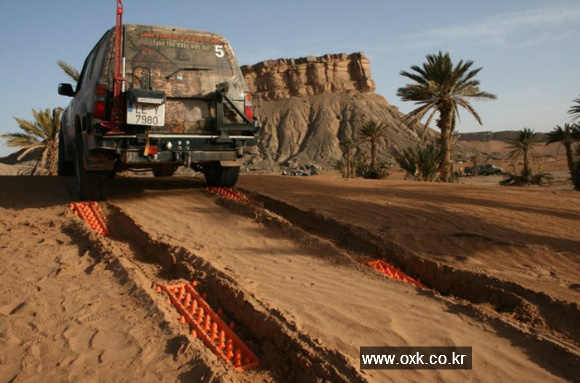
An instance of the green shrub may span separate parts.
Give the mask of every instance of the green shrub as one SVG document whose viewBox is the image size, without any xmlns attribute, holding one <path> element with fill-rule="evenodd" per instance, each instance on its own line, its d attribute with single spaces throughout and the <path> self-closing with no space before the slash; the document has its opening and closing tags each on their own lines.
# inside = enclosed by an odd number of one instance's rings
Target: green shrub
<svg viewBox="0 0 580 383">
<path fill-rule="evenodd" d="M 408 176 L 412 177 L 417 180 L 432 181 L 439 179 L 440 175 L 440 168 L 444 158 L 444 151 L 432 143 L 424 146 L 418 145 L 414 148 L 410 147 L 400 152 L 394 153 L 394 157 L 398 164 L 406 171 Z"/>
<path fill-rule="evenodd" d="M 500 181 L 500 185 L 505 186 L 514 186 L 537 185 L 550 185 L 554 177 L 549 173 L 540 173 L 533 175 L 531 173 L 527 174 L 519 174 L 521 175 L 510 173 L 508 172 L 502 181 Z"/>
<path fill-rule="evenodd" d="M 373 168 L 370 164 L 359 164 L 356 170 L 356 174 L 366 179 L 383 179 L 387 178 L 390 174 L 389 167 L 382 164 L 377 168 Z"/>
</svg>

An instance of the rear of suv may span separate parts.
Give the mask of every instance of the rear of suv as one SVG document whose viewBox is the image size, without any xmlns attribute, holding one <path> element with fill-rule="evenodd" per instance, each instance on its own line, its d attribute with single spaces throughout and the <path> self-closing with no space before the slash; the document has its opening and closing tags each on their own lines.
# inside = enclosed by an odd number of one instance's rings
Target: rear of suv
<svg viewBox="0 0 580 383">
<path fill-rule="evenodd" d="M 179 28 L 125 24 L 121 35 L 113 28 L 102 37 L 87 57 L 75 88 L 70 84 L 59 84 L 59 94 L 73 98 L 62 116 L 59 140 L 59 175 L 76 177 L 78 199 L 87 200 L 105 200 L 109 180 L 117 171 L 151 169 L 155 176 L 171 176 L 180 165 L 202 172 L 210 186 L 232 187 L 237 182 L 245 149 L 257 144 L 258 122 L 253 116 L 252 100 L 233 52 L 227 40 L 218 34 Z M 122 77 L 116 74 L 115 67 L 122 57 Z M 116 36 L 122 36 L 121 41 L 116 42 Z"/>
</svg>

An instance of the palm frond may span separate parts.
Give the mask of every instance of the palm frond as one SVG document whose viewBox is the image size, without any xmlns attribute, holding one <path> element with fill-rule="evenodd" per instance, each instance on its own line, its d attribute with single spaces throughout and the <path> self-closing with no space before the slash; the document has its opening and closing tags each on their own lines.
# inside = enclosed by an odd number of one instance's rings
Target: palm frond
<svg viewBox="0 0 580 383">
<path fill-rule="evenodd" d="M 62 60 L 57 60 L 57 64 L 64 72 L 67 75 L 76 82 L 78 82 L 80 78 L 80 74 L 78 70 L 76 68 Z"/>
<path fill-rule="evenodd" d="M 479 115 L 468 101 L 461 99 L 463 100 L 458 100 L 458 104 L 469 111 L 469 112 L 476 120 L 480 125 L 482 125 L 482 121 L 480 116 Z M 457 116 L 459 116 L 459 109 L 457 109 L 456 112 Z"/>
<path fill-rule="evenodd" d="M 39 138 L 43 138 L 43 134 L 41 128 L 37 125 L 35 121 L 30 121 L 15 117 L 12 118 L 17 122 L 20 129 L 24 131 L 27 135 Z"/>
<path fill-rule="evenodd" d="M 13 147 L 27 147 L 33 145 L 40 144 L 40 141 L 36 137 L 22 133 L 10 133 L 6 134 L 2 134 L 1 137 L 6 141 L 5 145 Z"/>
<path fill-rule="evenodd" d="M 571 130 L 569 124 L 565 124 L 563 129 L 559 124 L 551 130 L 547 135 L 548 139 L 546 145 L 554 143 L 563 143 L 566 141 L 571 141 L 572 137 L 571 136 Z"/>
<path fill-rule="evenodd" d="M 571 106 L 570 110 L 567 112 L 572 115 L 571 119 L 573 123 L 574 122 L 580 119 L 580 97 L 573 100 L 573 101 L 576 105 Z"/>
</svg>

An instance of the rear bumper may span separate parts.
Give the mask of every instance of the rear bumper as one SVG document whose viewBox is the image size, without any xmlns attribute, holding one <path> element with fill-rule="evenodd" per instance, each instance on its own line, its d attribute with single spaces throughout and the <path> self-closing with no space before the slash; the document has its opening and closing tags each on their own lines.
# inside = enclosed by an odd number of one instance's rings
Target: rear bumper
<svg viewBox="0 0 580 383">
<path fill-rule="evenodd" d="M 119 150 L 127 149 L 127 150 L 143 148 L 147 145 L 154 146 L 160 151 L 182 152 L 185 151 L 227 151 L 257 145 L 257 135 L 201 135 L 185 134 L 181 135 L 173 134 L 140 134 L 138 135 L 104 135 L 96 140 L 95 144 L 101 148 Z"/>
<path fill-rule="evenodd" d="M 142 151 L 132 150 L 123 150 L 119 158 L 121 164 L 126 167 L 145 168 L 154 167 L 164 165 L 189 165 L 197 163 L 202 163 L 218 161 L 221 162 L 235 162 L 241 165 L 241 152 L 232 150 L 226 151 L 189 151 L 185 152 L 159 151 L 157 153 L 145 156 Z"/>
<path fill-rule="evenodd" d="M 221 135 L 167 134 L 109 135 L 97 136 L 89 134 L 85 136 L 88 147 L 90 153 L 102 153 L 113 162 L 117 168 L 153 168 L 158 166 L 177 165 L 189 166 L 192 164 L 218 161 L 231 166 L 240 166 L 243 153 L 243 149 L 257 144 L 257 135 Z M 105 167 L 109 168 L 112 164 L 104 165 L 101 155 L 98 161 L 92 164 L 91 168 Z"/>
</svg>

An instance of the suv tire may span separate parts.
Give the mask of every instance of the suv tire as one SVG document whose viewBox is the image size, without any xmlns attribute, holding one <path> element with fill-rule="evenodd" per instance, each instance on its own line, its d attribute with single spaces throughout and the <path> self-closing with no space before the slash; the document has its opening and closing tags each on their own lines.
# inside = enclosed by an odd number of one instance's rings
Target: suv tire
<svg viewBox="0 0 580 383">
<path fill-rule="evenodd" d="M 106 171 L 89 171 L 84 168 L 83 161 L 83 155 L 82 148 L 81 135 L 80 132 L 77 136 L 77 142 L 75 146 L 75 163 L 74 161 L 76 179 L 77 197 L 79 200 L 100 201 L 106 199 L 109 180 L 111 176 L 110 172 Z"/>
<path fill-rule="evenodd" d="M 58 156 L 58 165 L 57 172 L 58 176 L 66 176 L 66 177 L 75 175 L 74 166 L 74 162 L 67 161 L 65 157 L 65 146 L 62 129 L 59 133 Z"/>
<path fill-rule="evenodd" d="M 234 186 L 237 182 L 239 177 L 240 171 L 240 167 L 226 167 L 222 166 L 219 162 L 212 162 L 203 166 L 203 172 L 207 182 L 209 186 L 218 187 L 226 187 L 230 188 Z"/>
</svg>

